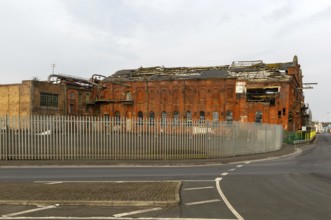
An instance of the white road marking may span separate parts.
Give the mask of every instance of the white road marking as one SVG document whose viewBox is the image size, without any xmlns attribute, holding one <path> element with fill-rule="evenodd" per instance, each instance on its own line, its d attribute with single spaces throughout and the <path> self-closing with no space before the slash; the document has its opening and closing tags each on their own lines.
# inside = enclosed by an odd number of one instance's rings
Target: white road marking
<svg viewBox="0 0 331 220">
<path fill-rule="evenodd" d="M 185 191 L 196 190 L 207 189 L 211 189 L 215 187 L 212 186 L 208 186 L 206 187 L 202 187 L 188 188 L 182 189 Z"/>
<path fill-rule="evenodd" d="M 236 216 L 238 220 L 244 220 L 244 219 L 234 208 L 228 200 L 221 189 L 220 185 L 220 181 L 223 179 L 220 177 L 215 179 L 216 185 L 216 187 L 221 197 L 225 203 L 232 213 Z"/>
<path fill-rule="evenodd" d="M 6 214 L 7 215 L 2 215 L 2 217 L 11 217 L 24 214 L 33 212 L 40 211 L 48 209 L 56 208 L 59 205 L 53 205 L 49 206 L 46 206 L 33 209 L 23 211 L 14 213 Z"/>
<path fill-rule="evenodd" d="M 215 200 L 208 200 L 195 202 L 187 203 L 184 204 L 188 206 L 194 205 L 197 205 L 209 203 L 219 202 L 222 200 L 218 199 L 213 199 Z"/>
<path fill-rule="evenodd" d="M 117 219 L 126 220 L 132 220 L 136 219 L 141 220 L 147 220 L 145 219 L 152 220 L 198 220 L 238 220 L 236 219 L 218 219 L 198 218 L 162 218 L 152 217 L 144 218 L 146 217 L 138 218 L 124 217 L 120 218 L 116 217 L 60 217 L 54 216 L 48 217 L 11 217 L 6 218 L 0 217 L 0 220 L 6 220 L 10 219 L 15 220 L 19 220 L 23 219 L 28 220 L 42 220 L 46 219 L 57 220 L 88 220 L 92 219 L 99 220 L 119 220 Z"/>
<path fill-rule="evenodd" d="M 226 176 L 230 173 L 225 172 L 220 175 L 222 176 Z"/>
<path fill-rule="evenodd" d="M 238 165 L 235 167 L 239 168 L 243 167 L 243 165 Z"/>
<path fill-rule="evenodd" d="M 237 169 L 233 168 L 228 171 L 230 172 L 235 171 Z"/>
<path fill-rule="evenodd" d="M 115 218 L 127 216 L 138 214 L 149 212 L 161 210 L 163 208 L 156 207 L 158 208 L 154 208 L 148 209 L 140 210 L 129 212 L 117 214 L 113 215 Z"/>
<path fill-rule="evenodd" d="M 46 184 L 52 182 L 70 183 L 132 183 L 137 183 L 135 182 L 142 183 L 159 182 L 215 182 L 215 180 L 213 179 L 208 180 L 204 179 L 199 179 L 195 180 L 189 179 L 180 179 L 178 180 L 173 180 L 155 181 L 134 181 L 136 180 L 128 181 L 34 181 L 34 183 L 42 183 Z"/>
<path fill-rule="evenodd" d="M 50 182 L 44 184 L 50 185 L 59 184 L 63 183 L 59 181 L 53 181 L 55 182 Z"/>
<path fill-rule="evenodd" d="M 250 164 L 252 162 L 248 161 L 246 162 L 244 163 L 246 164 Z"/>
</svg>

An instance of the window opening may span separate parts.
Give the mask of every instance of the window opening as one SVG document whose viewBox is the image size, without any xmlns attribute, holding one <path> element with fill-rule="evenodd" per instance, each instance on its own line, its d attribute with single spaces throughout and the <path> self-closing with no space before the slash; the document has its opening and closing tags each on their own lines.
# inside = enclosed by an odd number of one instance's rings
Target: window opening
<svg viewBox="0 0 331 220">
<path fill-rule="evenodd" d="M 164 126 L 166 125 L 166 118 L 167 116 L 165 111 L 164 110 L 161 114 L 161 125 Z"/>
<path fill-rule="evenodd" d="M 140 110 L 138 113 L 138 125 L 142 125 L 143 123 L 143 114 Z"/>
<path fill-rule="evenodd" d="M 219 113 L 216 111 L 212 113 L 212 121 L 213 127 L 216 127 L 218 125 L 219 121 Z"/>
<path fill-rule="evenodd" d="M 204 111 L 200 111 L 200 115 L 199 120 L 200 124 L 203 124 L 205 121 L 205 112 Z"/>
<path fill-rule="evenodd" d="M 189 111 L 187 111 L 186 116 L 186 120 L 187 126 L 192 126 L 192 113 Z"/>
<path fill-rule="evenodd" d="M 258 123 L 262 123 L 262 112 L 261 111 L 257 111 L 256 114 L 256 118 L 255 122 Z"/>
<path fill-rule="evenodd" d="M 115 122 L 116 124 L 120 124 L 120 113 L 121 112 L 117 111 L 115 113 Z"/>
<path fill-rule="evenodd" d="M 43 107 L 58 107 L 58 94 L 42 93 L 40 93 L 40 106 Z"/>
<path fill-rule="evenodd" d="M 247 88 L 246 97 L 247 102 L 256 102 L 269 103 L 271 107 L 272 106 L 275 106 L 276 101 L 276 97 L 277 97 L 279 93 L 279 89 L 278 87 L 274 87 L 268 88 L 268 87 L 266 88 Z"/>
<path fill-rule="evenodd" d="M 150 125 L 154 125 L 155 114 L 152 110 L 149 114 L 149 117 Z"/>
<path fill-rule="evenodd" d="M 176 111 L 174 113 L 174 121 L 173 121 L 175 126 L 179 126 L 179 113 L 180 112 Z"/>
</svg>

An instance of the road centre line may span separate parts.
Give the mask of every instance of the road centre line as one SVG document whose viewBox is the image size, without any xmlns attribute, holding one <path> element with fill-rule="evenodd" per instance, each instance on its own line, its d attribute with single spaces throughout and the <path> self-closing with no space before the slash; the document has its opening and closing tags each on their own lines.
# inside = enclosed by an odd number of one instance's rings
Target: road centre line
<svg viewBox="0 0 331 220">
<path fill-rule="evenodd" d="M 29 213 L 34 212 L 40 211 L 48 209 L 52 209 L 58 207 L 58 205 L 53 205 L 49 206 L 46 206 L 33 209 L 23 211 L 14 213 L 6 214 L 7 215 L 2 215 L 2 217 L 11 217 L 15 216 Z"/>
<path fill-rule="evenodd" d="M 208 186 L 206 187 L 202 187 L 188 188 L 182 189 L 185 191 L 196 190 L 207 189 L 211 189 L 215 187 L 212 186 Z"/>
<path fill-rule="evenodd" d="M 233 168 L 227 171 L 231 172 L 236 170 L 237 169 Z"/>
<path fill-rule="evenodd" d="M 215 200 L 208 200 L 195 202 L 187 203 L 184 204 L 188 206 L 194 205 L 197 205 L 209 203 L 219 202 L 222 200 L 218 199 L 213 199 Z"/>
<path fill-rule="evenodd" d="M 241 165 L 238 165 L 235 167 L 239 168 L 243 167 L 243 165 L 239 164 Z"/>
<path fill-rule="evenodd" d="M 215 179 L 216 185 L 217 190 L 224 202 L 230 210 L 237 218 L 239 220 L 244 220 L 244 219 L 234 208 L 228 200 L 225 195 L 221 189 L 220 184 L 221 179 L 222 181 L 222 177 L 219 177 Z"/>
<path fill-rule="evenodd" d="M 117 214 L 113 215 L 113 216 L 117 218 L 119 217 L 123 217 L 132 215 L 144 213 L 149 212 L 161 210 L 163 208 L 158 207 L 157 208 L 153 208 L 149 209 L 140 210 L 129 212 Z"/>
<path fill-rule="evenodd" d="M 220 175 L 222 176 L 226 176 L 230 173 L 225 172 Z"/>
<path fill-rule="evenodd" d="M 51 216 L 47 216 L 43 217 L 0 217 L 0 220 L 10 220 L 8 219 L 16 220 L 23 220 L 21 219 L 30 220 L 43 220 L 47 219 L 54 220 L 88 220 L 92 219 L 97 220 L 132 220 L 136 219 L 141 220 L 145 219 L 152 220 L 197 220 L 197 218 L 161 218 L 153 217 L 143 218 L 145 217 L 140 218 L 122 217 L 69 217 Z M 236 219 L 215 219 L 203 218 L 199 218 L 199 220 L 238 220 Z"/>
</svg>

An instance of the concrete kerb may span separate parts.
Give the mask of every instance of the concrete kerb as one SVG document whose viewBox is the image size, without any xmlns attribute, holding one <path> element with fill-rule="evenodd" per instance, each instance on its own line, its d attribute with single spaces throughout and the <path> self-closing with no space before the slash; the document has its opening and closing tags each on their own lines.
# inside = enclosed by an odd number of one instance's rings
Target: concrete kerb
<svg viewBox="0 0 331 220">
<path fill-rule="evenodd" d="M 9 205 L 30 206 L 46 206 L 50 205 L 67 206 L 127 206 L 144 207 L 165 206 L 174 206 L 178 205 L 180 201 L 175 200 L 169 201 L 84 201 L 74 200 L 62 201 L 60 202 L 56 200 L 46 200 L 48 201 L 41 200 L 30 201 L 16 200 L 0 200 L 0 205 Z"/>
</svg>

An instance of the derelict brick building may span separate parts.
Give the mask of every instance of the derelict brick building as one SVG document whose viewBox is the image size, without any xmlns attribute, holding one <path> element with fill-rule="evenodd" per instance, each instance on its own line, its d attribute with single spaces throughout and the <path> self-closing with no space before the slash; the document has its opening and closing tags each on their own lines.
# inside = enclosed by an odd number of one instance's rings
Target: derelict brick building
<svg viewBox="0 0 331 220">
<path fill-rule="evenodd" d="M 306 110 L 302 88 L 302 73 L 296 55 L 292 62 L 266 64 L 261 61 L 235 62 L 230 65 L 207 67 L 180 67 L 176 68 L 156 67 L 121 70 L 101 81 L 102 89 L 98 88 L 91 103 L 101 115 L 116 117 L 161 118 L 174 119 L 178 118 L 189 120 L 195 119 L 199 120 L 258 122 L 274 124 L 281 124 L 285 130 L 296 130 L 301 129 Z"/>
</svg>

